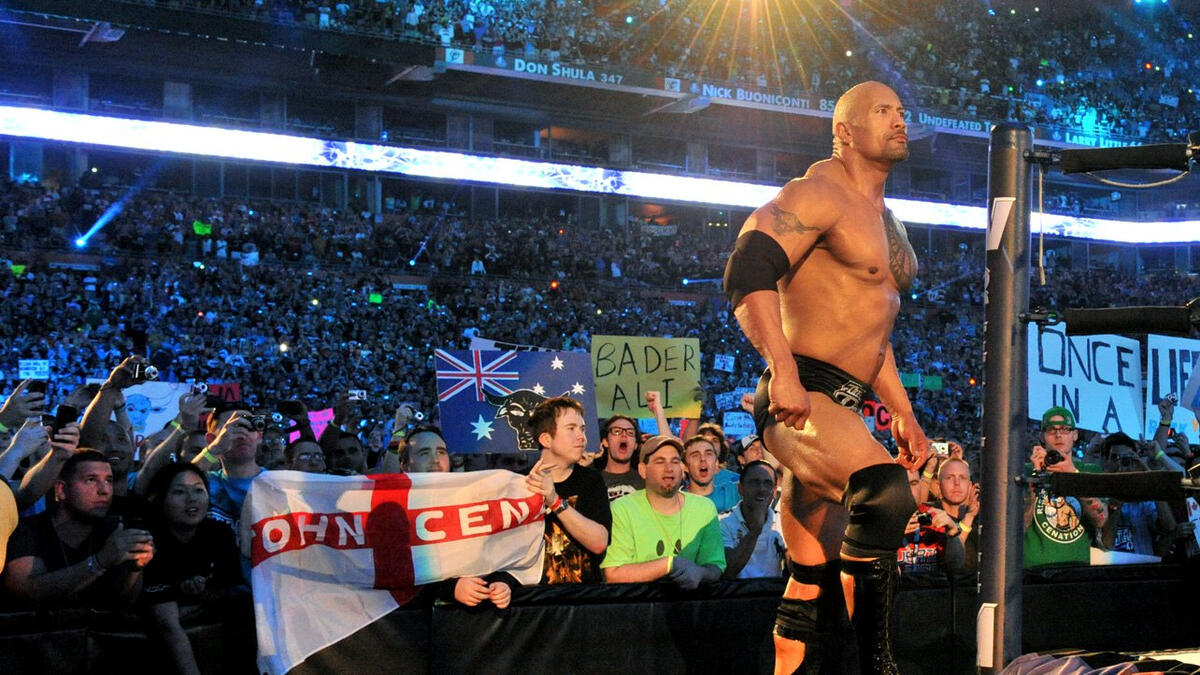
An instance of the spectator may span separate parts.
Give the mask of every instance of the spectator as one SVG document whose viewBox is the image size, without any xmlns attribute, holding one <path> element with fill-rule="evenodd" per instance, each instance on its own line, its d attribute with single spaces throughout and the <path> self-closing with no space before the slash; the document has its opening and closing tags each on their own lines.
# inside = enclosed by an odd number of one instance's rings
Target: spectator
<svg viewBox="0 0 1200 675">
<path fill-rule="evenodd" d="M 541 457 L 530 470 L 526 481 L 530 491 L 543 497 L 547 515 L 545 519 L 545 555 L 542 583 L 600 582 L 599 563 L 608 543 L 612 519 L 603 480 L 594 469 L 575 467 L 586 446 L 584 407 L 576 401 L 566 397 L 554 397 L 541 401 L 527 420 L 541 448 Z"/>
<path fill-rule="evenodd" d="M 1107 518 L 1107 508 L 1097 499 L 1052 496 L 1043 491 L 1031 491 L 1026 497 L 1024 543 L 1024 564 L 1026 568 L 1062 563 L 1090 564 L 1090 533 L 1103 527 Z M 1042 441 L 1045 445 L 1035 445 L 1030 453 L 1033 471 L 1077 472 L 1074 462 L 1074 445 L 1078 439 L 1074 416 L 1067 408 L 1053 406 L 1042 415 Z"/>
<path fill-rule="evenodd" d="M 1170 548 L 1176 525 L 1169 503 L 1162 501 L 1126 502 L 1111 498 L 1108 505 L 1108 516 L 1101 537 L 1104 549 L 1143 555 L 1163 557 Z M 1124 473 L 1150 470 L 1147 461 L 1139 455 L 1137 442 L 1121 431 L 1106 437 L 1101 445 L 1100 458 L 1105 473 Z"/>
<path fill-rule="evenodd" d="M 601 445 L 603 452 L 603 462 L 600 468 L 610 502 L 644 487 L 644 481 L 633 467 L 637 442 L 637 426 L 632 418 L 622 415 L 615 415 L 605 420 L 601 427 Z"/>
<path fill-rule="evenodd" d="M 141 590 L 143 568 L 154 556 L 152 537 L 147 530 L 124 527 L 119 521 L 107 518 L 112 501 L 112 471 L 104 455 L 93 450 L 75 450 L 77 430 L 59 432 L 52 444 L 53 452 L 72 454 L 63 465 L 54 487 L 57 507 L 21 522 L 8 543 L 7 564 L 2 577 L 3 587 L 9 595 L 23 602 L 39 607 L 75 604 L 111 606 L 131 602 Z"/>
<path fill-rule="evenodd" d="M 687 493 L 708 498 L 714 503 L 718 513 L 728 512 L 738 501 L 738 490 L 735 484 L 726 482 L 716 483 L 716 474 L 719 469 L 716 449 L 710 435 L 696 435 L 688 439 L 684 444 L 684 457 L 687 469 L 688 481 L 683 490 Z"/>
<path fill-rule="evenodd" d="M 613 532 L 612 543 L 602 565 L 609 583 L 647 582 L 667 578 L 685 590 L 696 589 L 700 584 L 718 580 L 726 565 L 716 510 L 711 501 L 681 491 L 683 447 L 676 437 L 653 436 L 641 445 L 639 470 L 646 482 L 646 488 L 613 502 Z"/>
<path fill-rule="evenodd" d="M 970 480 L 969 466 L 964 460 L 954 457 L 947 457 L 941 463 L 937 473 L 940 496 L 931 501 L 919 503 L 917 512 L 913 514 L 905 531 L 906 544 L 898 550 L 898 564 L 905 573 L 927 574 L 937 571 L 952 573 L 966 569 L 972 570 L 977 566 L 978 550 L 978 533 L 971 537 L 979 506 L 977 487 Z"/>
<path fill-rule="evenodd" d="M 200 672 L 193 649 L 181 624 L 184 610 L 196 605 L 212 605 L 224 599 L 231 590 L 242 583 L 238 551 L 233 534 L 228 527 L 206 517 L 209 505 L 208 478 L 195 464 L 181 462 L 169 465 L 157 472 L 147 490 L 147 499 L 150 528 L 155 544 L 154 558 L 145 568 L 143 591 L 139 601 L 149 615 L 151 626 L 162 637 L 178 672 L 191 674 Z"/>
<path fill-rule="evenodd" d="M 738 490 L 741 499 L 732 510 L 720 516 L 719 521 L 726 559 L 725 578 L 779 577 L 782 573 L 787 548 L 777 528 L 773 503 L 778 482 L 775 468 L 765 461 L 755 460 L 745 464 L 740 475 Z"/>
<path fill-rule="evenodd" d="M 209 517 L 228 524 L 236 531 L 243 504 L 253 479 L 264 470 L 254 463 L 262 433 L 254 430 L 244 409 L 238 408 L 230 408 L 212 413 L 208 422 L 209 444 L 192 462 L 209 472 Z"/>
<path fill-rule="evenodd" d="M 313 473 L 325 473 L 326 465 L 324 453 L 321 446 L 318 442 L 301 438 L 288 444 L 285 449 L 285 468 L 289 470 Z"/>
</svg>

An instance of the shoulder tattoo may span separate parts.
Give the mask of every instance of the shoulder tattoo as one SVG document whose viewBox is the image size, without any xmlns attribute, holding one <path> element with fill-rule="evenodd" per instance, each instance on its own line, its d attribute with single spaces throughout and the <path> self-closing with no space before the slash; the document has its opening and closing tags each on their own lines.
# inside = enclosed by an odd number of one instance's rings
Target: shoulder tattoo
<svg viewBox="0 0 1200 675">
<path fill-rule="evenodd" d="M 802 233 L 816 231 L 817 228 L 807 226 L 794 214 L 779 207 L 777 203 L 771 202 L 771 213 L 774 221 L 773 228 L 776 234 Z"/>
<path fill-rule="evenodd" d="M 899 288 L 903 291 L 907 291 L 912 285 L 917 272 L 917 262 L 915 254 L 908 240 L 904 226 L 889 209 L 884 215 L 884 227 L 888 242 L 889 265 L 894 278 Z"/>
</svg>

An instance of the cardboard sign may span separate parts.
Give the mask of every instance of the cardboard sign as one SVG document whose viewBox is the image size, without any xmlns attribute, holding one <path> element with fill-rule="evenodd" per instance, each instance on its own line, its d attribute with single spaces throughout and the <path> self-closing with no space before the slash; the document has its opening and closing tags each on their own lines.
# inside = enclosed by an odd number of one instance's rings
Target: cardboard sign
<svg viewBox="0 0 1200 675">
<path fill-rule="evenodd" d="M 698 417 L 701 412 L 700 377 L 701 356 L 698 338 L 657 338 L 622 336 L 592 336 L 591 357 L 598 414 L 602 419 L 617 413 L 636 418 L 652 417 L 643 398 L 646 391 L 659 391 L 666 417 Z"/>
<path fill-rule="evenodd" d="M 1072 411 L 1080 428 L 1110 433 L 1121 431 L 1135 438 L 1141 435 L 1143 420 L 1141 350 L 1138 340 L 1114 335 L 1066 336 L 1064 324 L 1042 328 L 1030 323 L 1028 330 L 1028 364 L 1029 396 L 1028 413 L 1031 419 L 1039 420 L 1043 412 L 1052 406 L 1063 406 Z"/>
</svg>

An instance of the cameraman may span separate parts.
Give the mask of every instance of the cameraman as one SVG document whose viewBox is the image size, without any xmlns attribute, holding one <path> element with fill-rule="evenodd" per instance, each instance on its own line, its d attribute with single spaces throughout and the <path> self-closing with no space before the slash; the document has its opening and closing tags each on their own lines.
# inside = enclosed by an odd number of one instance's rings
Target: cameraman
<svg viewBox="0 0 1200 675">
<path fill-rule="evenodd" d="M 1107 509 L 1098 499 L 1053 496 L 1031 489 L 1026 498 L 1024 544 L 1024 567 L 1029 568 L 1050 564 L 1069 563 L 1090 564 L 1090 534 L 1103 527 L 1107 519 Z M 1075 419 L 1070 410 L 1056 405 L 1042 415 L 1041 432 L 1042 443 L 1033 447 L 1030 457 L 1033 471 L 1067 472 L 1079 472 L 1074 463 L 1074 447 L 1078 439 Z"/>
</svg>

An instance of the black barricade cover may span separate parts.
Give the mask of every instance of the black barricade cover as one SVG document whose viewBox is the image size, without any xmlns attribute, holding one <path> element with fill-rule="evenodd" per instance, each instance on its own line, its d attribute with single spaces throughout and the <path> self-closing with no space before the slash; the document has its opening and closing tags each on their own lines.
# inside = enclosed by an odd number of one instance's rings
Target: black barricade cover
<svg viewBox="0 0 1200 675">
<path fill-rule="evenodd" d="M 682 592 L 668 584 L 572 585 L 518 588 L 510 608 L 500 611 L 489 605 L 470 609 L 453 603 L 416 602 L 396 610 L 362 630 L 310 656 L 292 672 L 304 675 L 343 672 L 445 673 L 588 673 L 649 671 L 657 673 L 771 673 L 774 664 L 771 630 L 784 579 L 723 582 L 692 592 Z M 1101 567 L 1047 567 L 1025 574 L 1023 652 L 1042 652 L 1072 646 L 1080 649 L 1133 651 L 1194 647 L 1200 644 L 1200 565 L 1163 564 Z M 0 613 L 0 672 L 6 674 L 166 672 L 163 649 L 147 636 L 137 615 L 86 610 Z M 974 577 L 957 578 L 952 588 L 942 575 L 902 575 L 892 624 L 897 658 L 904 675 L 932 675 L 973 672 L 977 597 Z M 205 674 L 232 675 L 255 672 L 252 653 L 254 629 L 249 621 L 212 621 L 186 625 Z"/>
<path fill-rule="evenodd" d="M 1167 471 L 1144 471 L 1127 473 L 1067 473 L 1049 472 L 1050 490 L 1054 493 L 1066 496 L 1074 496 L 1115 498 L 1127 501 L 1177 500 L 1183 499 L 1182 476 L 1177 472 Z"/>
</svg>

